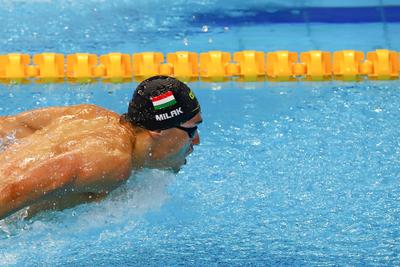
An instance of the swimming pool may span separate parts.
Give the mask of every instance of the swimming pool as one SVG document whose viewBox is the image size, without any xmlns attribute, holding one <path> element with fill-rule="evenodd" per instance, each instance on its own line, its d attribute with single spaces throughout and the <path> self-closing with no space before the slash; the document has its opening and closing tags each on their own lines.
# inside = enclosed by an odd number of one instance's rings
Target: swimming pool
<svg viewBox="0 0 400 267">
<path fill-rule="evenodd" d="M 146 170 L 136 175 L 104 201 L 58 212 L 43 213 L 28 221 L 21 220 L 23 212 L 0 223 L 0 265 L 134 265 L 194 265 L 198 266 L 221 265 L 400 265 L 400 259 L 400 164 L 399 126 L 400 81 L 351 83 L 337 82 L 256 83 L 190 83 L 203 107 L 204 124 L 200 129 L 202 143 L 188 159 L 188 164 L 177 176 L 157 170 Z M 0 13 L 5 25 L 0 31 L 2 54 L 17 50 L 33 52 L 54 51 L 66 53 L 81 51 L 99 54 L 110 52 L 155 51 L 168 52 L 182 50 L 201 52 L 216 49 L 227 51 L 250 49 L 269 51 L 287 49 L 292 51 L 356 49 L 366 51 L 382 47 L 400 51 L 399 22 L 363 21 L 357 24 L 344 21 L 329 23 L 314 21 L 302 23 L 251 20 L 255 10 L 278 12 L 283 6 L 253 2 L 244 5 L 238 1 L 179 1 L 171 5 L 158 1 L 116 1 L 105 3 L 101 1 L 52 3 L 48 1 L 20 2 L 4 1 Z M 79 103 L 94 103 L 121 113 L 125 111 L 136 83 L 75 85 L 65 84 L 2 86 L 0 92 L 0 115 L 51 105 L 69 105 Z M 293 1 L 292 14 L 301 9 L 318 3 Z M 202 19 L 209 19 L 219 13 L 222 18 L 206 24 Z M 365 5 L 373 7 L 383 1 L 366 1 Z M 237 20 L 245 14 L 247 20 Z M 318 7 L 331 8 L 320 3 Z"/>
</svg>

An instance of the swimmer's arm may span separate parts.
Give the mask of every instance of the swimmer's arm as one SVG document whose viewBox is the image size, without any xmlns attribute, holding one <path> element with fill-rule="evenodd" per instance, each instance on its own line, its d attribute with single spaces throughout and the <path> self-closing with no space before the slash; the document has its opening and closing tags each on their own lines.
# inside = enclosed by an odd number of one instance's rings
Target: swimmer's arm
<svg viewBox="0 0 400 267">
<path fill-rule="evenodd" d="M 49 197 L 59 194 L 62 195 L 69 192 L 90 192 L 98 196 L 105 195 L 123 182 L 129 177 L 131 170 L 131 166 L 130 157 L 126 154 L 120 154 L 83 152 L 75 153 L 71 153 L 58 156 L 45 162 L 4 185 L 0 185 L 0 219 L 4 218 L 9 215 L 23 208 L 42 201 Z"/>
<path fill-rule="evenodd" d="M 72 185 L 77 174 L 78 160 L 77 156 L 72 154 L 65 154 L 46 161 L 38 166 L 26 172 L 19 175 L 14 179 L 4 179 L 0 185 L 0 219 L 4 218 L 16 211 L 32 204 L 59 190 L 67 189 Z"/>
<path fill-rule="evenodd" d="M 72 193 L 69 195 L 57 196 L 41 201 L 30 206 L 28 210 L 27 209 L 28 215 L 28 219 L 34 216 L 38 213 L 45 210 L 62 210 L 73 207 L 80 204 L 85 203 L 96 202 L 101 200 L 108 195 L 105 193 L 96 193 L 87 192 L 83 193 Z"/>
</svg>

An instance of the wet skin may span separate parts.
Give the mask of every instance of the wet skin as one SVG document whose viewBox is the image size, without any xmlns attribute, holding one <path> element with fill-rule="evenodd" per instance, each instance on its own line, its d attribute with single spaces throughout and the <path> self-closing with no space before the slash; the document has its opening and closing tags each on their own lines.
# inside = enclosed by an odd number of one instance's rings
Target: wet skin
<svg viewBox="0 0 400 267">
<path fill-rule="evenodd" d="M 57 209 L 71 206 L 84 202 L 100 199 L 124 182 L 131 175 L 132 171 L 142 168 L 156 168 L 177 170 L 185 163 L 185 159 L 193 150 L 193 146 L 199 144 L 200 140 L 198 133 L 191 140 L 185 131 L 177 128 L 173 128 L 162 131 L 137 130 L 132 124 L 123 121 L 117 113 L 92 105 L 77 105 L 79 106 L 47 108 L 23 113 L 16 116 L 0 117 L 0 136 L 4 141 L 7 134 L 13 132 L 16 138 L 15 143 L 7 144 L 0 154 L 0 219 L 24 207 L 31 206 L 30 210 L 34 212 L 44 209 L 53 208 Z M 202 121 L 201 114 L 197 114 L 195 117 L 180 125 L 188 128 L 196 126 Z"/>
</svg>

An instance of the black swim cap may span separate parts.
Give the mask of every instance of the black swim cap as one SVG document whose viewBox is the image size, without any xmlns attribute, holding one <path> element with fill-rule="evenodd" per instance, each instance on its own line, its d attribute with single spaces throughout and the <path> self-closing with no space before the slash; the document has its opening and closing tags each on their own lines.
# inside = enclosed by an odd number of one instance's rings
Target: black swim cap
<svg viewBox="0 0 400 267">
<path fill-rule="evenodd" d="M 126 120 L 148 130 L 163 130 L 175 127 L 193 118 L 196 114 L 200 112 L 200 106 L 194 94 L 186 84 L 174 78 L 166 76 L 155 76 L 141 82 L 137 87 L 129 104 L 128 112 L 123 115 Z"/>
</svg>

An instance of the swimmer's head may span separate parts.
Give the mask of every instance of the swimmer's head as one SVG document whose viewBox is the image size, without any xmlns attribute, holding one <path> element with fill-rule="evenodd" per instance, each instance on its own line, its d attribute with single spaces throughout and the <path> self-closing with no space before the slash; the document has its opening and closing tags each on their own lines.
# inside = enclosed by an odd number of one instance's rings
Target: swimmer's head
<svg viewBox="0 0 400 267">
<path fill-rule="evenodd" d="M 128 112 L 124 114 L 125 120 L 133 123 L 138 126 L 151 131 L 159 130 L 163 130 L 179 126 L 183 123 L 191 120 L 194 116 L 200 112 L 200 106 L 194 94 L 186 84 L 174 78 L 166 76 L 155 76 L 141 82 L 137 87 L 129 104 Z"/>
<path fill-rule="evenodd" d="M 135 127 L 139 127 L 147 130 L 145 136 L 149 137 L 148 139 L 148 146 L 146 152 L 147 156 L 142 165 L 143 167 L 172 169 L 176 171 L 186 163 L 186 158 L 193 150 L 195 145 L 200 144 L 200 139 L 197 127 L 202 121 L 202 117 L 200 111 L 200 106 L 194 94 L 187 85 L 174 78 L 165 76 L 155 76 L 144 81 L 138 85 L 129 104 L 128 112 L 123 115 L 124 120 L 132 123 Z"/>
</svg>

